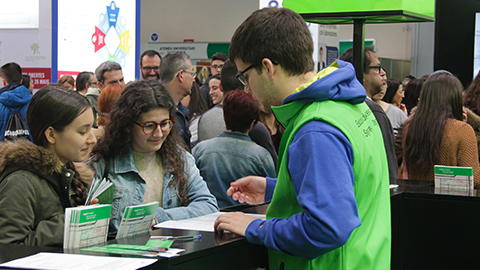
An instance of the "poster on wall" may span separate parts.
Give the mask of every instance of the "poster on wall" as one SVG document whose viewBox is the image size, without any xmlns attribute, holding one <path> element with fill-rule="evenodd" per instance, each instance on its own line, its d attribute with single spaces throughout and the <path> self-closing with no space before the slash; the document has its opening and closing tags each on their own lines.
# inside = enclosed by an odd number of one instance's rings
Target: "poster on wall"
<svg viewBox="0 0 480 270">
<path fill-rule="evenodd" d="M 126 82 L 134 80 L 138 77 L 138 50 L 140 27 L 139 16 L 140 0 L 85 0 L 81 2 L 66 0 L 58 0 L 58 31 L 56 40 L 58 51 L 56 60 L 56 80 L 63 75 L 76 76 L 79 72 L 86 71 L 94 72 L 98 65 L 105 61 L 115 61 L 121 65 L 124 77 Z"/>
<path fill-rule="evenodd" d="M 14 62 L 20 65 L 24 74 L 29 74 L 34 85 L 34 91 L 37 90 L 51 82 L 51 64 L 52 52 L 51 41 L 52 37 L 51 28 L 51 10 L 52 8 L 51 1 L 45 0 L 24 0 L 20 1 L 1 1 L 2 7 L 0 14 L 0 66 L 10 62 Z M 16 13 L 18 16 L 11 15 Z"/>
</svg>

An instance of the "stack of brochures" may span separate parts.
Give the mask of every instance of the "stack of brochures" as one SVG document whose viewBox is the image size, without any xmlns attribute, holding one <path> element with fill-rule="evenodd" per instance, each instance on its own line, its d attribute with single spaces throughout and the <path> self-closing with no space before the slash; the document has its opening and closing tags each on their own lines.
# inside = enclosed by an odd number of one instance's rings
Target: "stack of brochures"
<svg viewBox="0 0 480 270">
<path fill-rule="evenodd" d="M 80 207 L 71 207 L 65 209 L 64 240 L 64 249 L 80 248 L 103 243 L 107 241 L 108 230 L 110 218 L 111 205 L 100 205 L 95 205 Z"/>
<path fill-rule="evenodd" d="M 434 169 L 435 177 L 435 193 L 441 194 L 460 195 L 469 196 L 473 195 L 474 189 L 474 185 L 473 168 L 471 167 L 445 166 L 435 165 Z"/>
<path fill-rule="evenodd" d="M 152 225 L 155 214 L 159 204 L 160 203 L 155 201 L 147 204 L 132 206 L 127 206 L 120 224 L 116 237 L 116 239 L 127 237 L 139 234 L 148 233 Z"/>
<path fill-rule="evenodd" d="M 114 190 L 114 186 L 112 182 L 108 179 L 104 177 L 101 181 L 98 177 L 97 179 L 93 179 L 92 183 L 88 192 L 87 197 L 85 204 L 86 205 L 90 205 L 92 200 L 96 198 L 99 200 L 98 204 L 110 204 L 113 202 Z"/>
</svg>

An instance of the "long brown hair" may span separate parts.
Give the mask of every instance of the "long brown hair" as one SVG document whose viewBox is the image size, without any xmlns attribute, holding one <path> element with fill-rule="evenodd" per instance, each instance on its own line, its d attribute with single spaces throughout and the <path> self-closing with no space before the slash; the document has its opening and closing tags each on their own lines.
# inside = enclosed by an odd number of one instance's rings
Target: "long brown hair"
<svg viewBox="0 0 480 270">
<path fill-rule="evenodd" d="M 429 170 L 439 161 L 441 151 L 440 146 L 444 131 L 445 126 L 448 119 L 463 120 L 462 109 L 462 85 L 456 77 L 449 73 L 442 72 L 430 76 L 423 85 L 417 109 L 413 115 L 405 125 L 407 129 L 406 138 L 405 158 L 408 170 L 418 172 Z"/>
<path fill-rule="evenodd" d="M 81 114 L 91 107 L 86 98 L 76 92 L 71 91 L 55 85 L 47 85 L 39 90 L 32 98 L 29 104 L 26 117 L 34 144 L 45 148 L 48 144 L 45 134 L 45 130 L 51 126 L 57 131 L 61 132 Z M 71 161 L 66 164 L 67 168 L 73 170 L 75 174 L 71 184 L 71 187 L 74 192 L 72 198 L 78 206 L 85 203 L 87 186 L 89 185 L 80 179 L 80 175 Z"/>
<path fill-rule="evenodd" d="M 163 108 L 168 110 L 172 120 L 174 117 L 176 107 L 168 91 L 158 81 L 152 80 L 142 80 L 133 82 L 128 84 L 115 104 L 113 109 L 110 114 L 110 119 L 104 127 L 106 133 L 99 140 L 92 152 L 95 156 L 94 161 L 103 160 L 108 165 L 109 161 L 115 157 L 124 154 L 131 146 L 131 134 L 134 124 L 142 113 L 145 113 L 158 108 Z M 174 177 L 177 189 L 182 199 L 182 204 L 186 205 L 188 202 L 186 188 L 186 171 L 184 167 L 185 161 L 183 157 L 183 151 L 179 146 L 180 140 L 178 134 L 172 130 L 157 153 L 161 158 L 166 170 Z"/>
</svg>

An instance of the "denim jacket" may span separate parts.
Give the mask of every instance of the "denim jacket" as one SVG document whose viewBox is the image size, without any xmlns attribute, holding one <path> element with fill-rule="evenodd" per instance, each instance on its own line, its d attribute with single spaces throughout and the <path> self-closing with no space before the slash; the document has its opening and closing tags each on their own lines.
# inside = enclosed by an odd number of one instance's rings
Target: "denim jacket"
<svg viewBox="0 0 480 270">
<path fill-rule="evenodd" d="M 157 223 L 169 220 L 179 220 L 204 215 L 219 211 L 215 197 L 209 191 L 206 184 L 200 175 L 192 155 L 184 151 L 185 167 L 188 176 L 187 191 L 187 196 L 189 201 L 187 206 L 182 206 L 179 193 L 175 187 L 173 176 L 165 169 L 168 165 L 164 167 L 163 199 L 156 211 L 155 219 Z M 110 228 L 110 234 L 116 233 L 120 224 L 122 217 L 127 206 L 143 204 L 146 185 L 145 181 L 139 173 L 134 163 L 133 153 L 129 147 L 126 153 L 110 160 L 110 168 L 108 174 L 108 178 L 114 183 L 115 189 L 111 215 Z M 92 164 L 96 170 L 95 178 L 101 178 L 104 174 L 104 164 L 100 162 Z"/>
<path fill-rule="evenodd" d="M 208 187 L 212 193 L 217 199 L 219 207 L 221 208 L 237 204 L 239 204 L 226 194 L 226 190 L 230 187 L 230 183 L 242 177 L 253 175 L 267 177 L 276 177 L 276 172 L 274 163 L 270 154 L 266 149 L 253 142 L 248 135 L 241 133 L 228 131 L 224 131 L 220 136 L 200 142 L 192 151 L 201 174 L 203 178 L 207 183 Z"/>
</svg>

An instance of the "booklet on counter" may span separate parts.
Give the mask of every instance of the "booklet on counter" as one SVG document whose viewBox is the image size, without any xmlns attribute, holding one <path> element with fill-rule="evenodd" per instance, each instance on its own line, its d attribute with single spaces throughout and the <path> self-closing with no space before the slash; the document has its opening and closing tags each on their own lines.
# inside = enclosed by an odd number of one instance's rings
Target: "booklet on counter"
<svg viewBox="0 0 480 270">
<path fill-rule="evenodd" d="M 87 194 L 87 198 L 85 204 L 86 205 L 90 205 L 92 200 L 96 198 L 99 200 L 97 204 L 112 204 L 113 200 L 114 192 L 114 187 L 113 182 L 106 178 L 101 179 L 101 180 L 98 178 L 93 180 L 89 190 Z"/>
<path fill-rule="evenodd" d="M 127 237 L 139 234 L 148 233 L 152 225 L 153 220 L 155 216 L 156 210 L 158 208 L 159 202 L 155 202 L 157 201 L 146 204 L 126 207 L 125 211 L 118 230 L 116 237 L 116 239 Z"/>
<path fill-rule="evenodd" d="M 461 195 L 470 196 L 468 195 L 473 195 L 474 189 L 474 184 L 473 167 L 444 166 L 440 165 L 434 165 L 435 181 L 435 192 L 440 194 Z"/>
<path fill-rule="evenodd" d="M 65 209 L 64 241 L 64 249 L 78 248 L 85 247 L 106 242 L 108 234 L 108 230 L 110 218 L 111 204 L 105 205 L 96 204 L 94 205 L 79 207 L 71 207 Z"/>
</svg>

